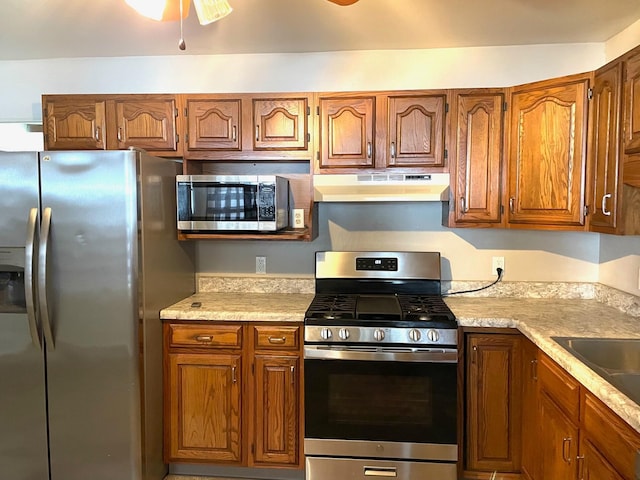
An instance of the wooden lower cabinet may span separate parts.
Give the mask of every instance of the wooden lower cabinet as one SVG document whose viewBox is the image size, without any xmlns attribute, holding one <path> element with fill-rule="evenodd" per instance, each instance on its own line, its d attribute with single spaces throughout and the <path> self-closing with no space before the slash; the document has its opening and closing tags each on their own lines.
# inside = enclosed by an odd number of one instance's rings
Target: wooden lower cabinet
<svg viewBox="0 0 640 480">
<path fill-rule="evenodd" d="M 520 381 L 521 361 L 521 336 L 514 331 L 513 334 L 493 333 L 469 333 L 465 334 L 466 364 L 466 415 L 464 467 L 465 478 L 489 478 L 494 471 L 504 474 L 517 474 L 498 478 L 517 478 L 520 470 L 520 443 L 521 385 Z"/>
<path fill-rule="evenodd" d="M 164 347 L 164 423 L 165 433 L 164 458 L 166 463 L 203 463 L 240 466 L 301 468 L 301 326 L 219 322 L 167 322 L 163 325 Z"/>
</svg>

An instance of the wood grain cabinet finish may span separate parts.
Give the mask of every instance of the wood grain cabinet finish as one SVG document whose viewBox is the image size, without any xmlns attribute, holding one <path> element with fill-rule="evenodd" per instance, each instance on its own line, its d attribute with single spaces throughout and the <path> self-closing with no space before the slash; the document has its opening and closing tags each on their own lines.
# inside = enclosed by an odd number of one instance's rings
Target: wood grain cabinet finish
<svg viewBox="0 0 640 480">
<path fill-rule="evenodd" d="M 200 150 L 216 151 L 220 150 L 231 151 L 238 151 L 242 149 L 241 138 L 242 119 L 241 115 L 242 107 L 242 100 L 233 98 L 215 99 L 204 96 L 197 96 L 184 99 L 187 125 L 187 151 Z"/>
<path fill-rule="evenodd" d="M 520 473 L 521 397 L 521 336 L 516 334 L 474 334 L 466 334 L 467 370 L 466 398 L 467 416 L 466 421 L 465 474 L 476 471 L 483 472 Z"/>
<path fill-rule="evenodd" d="M 451 111 L 452 115 L 451 164 L 451 198 L 448 216 L 448 226 L 500 226 L 502 222 L 502 198 L 504 127 L 505 92 L 488 90 L 477 90 L 454 91 Z"/>
<path fill-rule="evenodd" d="M 62 96 L 43 96 L 43 107 L 45 142 L 45 150 L 107 150 L 106 131 L 106 101 L 90 97 Z"/>
<path fill-rule="evenodd" d="M 628 57 L 626 59 L 624 111 L 624 128 L 625 132 L 624 139 L 624 152 L 627 154 L 636 154 L 640 153 L 640 49 Z"/>
<path fill-rule="evenodd" d="M 309 99 L 305 97 L 299 98 L 253 98 L 253 125 L 254 133 L 253 150 L 293 150 L 306 151 L 308 147 L 308 119 L 310 115 Z"/>
<path fill-rule="evenodd" d="M 512 88 L 511 99 L 510 144 L 509 154 L 508 221 L 511 226 L 524 225 L 546 226 L 555 228 L 566 227 L 574 229 L 585 225 L 585 182 L 587 118 L 587 91 L 589 84 L 589 75 L 584 74 Z"/>
<path fill-rule="evenodd" d="M 150 152 L 178 152 L 178 135 L 177 124 L 178 110 L 175 96 L 152 95 L 154 96 L 128 96 L 114 100 L 115 106 L 117 129 L 116 133 L 117 149 L 127 149 L 131 147 L 141 148 Z"/>
<path fill-rule="evenodd" d="M 622 82 L 622 62 L 616 62 L 596 71 L 592 91 L 592 97 L 590 102 L 591 112 L 591 147 L 589 151 L 589 164 L 591 175 L 591 197 L 589 202 L 591 211 L 590 224 L 590 230 L 603 233 L 616 233 L 618 224 L 618 206 L 620 202 L 621 183 L 620 138 L 620 129 Z"/>
<path fill-rule="evenodd" d="M 538 383 L 537 368 L 538 348 L 535 344 L 525 337 L 521 339 L 522 351 L 522 391 L 523 395 L 522 402 L 522 438 L 521 473 L 523 480 L 533 480 L 540 477 L 538 473 L 539 464 L 537 458 L 539 447 L 539 423 L 537 414 L 538 398 Z"/>
</svg>

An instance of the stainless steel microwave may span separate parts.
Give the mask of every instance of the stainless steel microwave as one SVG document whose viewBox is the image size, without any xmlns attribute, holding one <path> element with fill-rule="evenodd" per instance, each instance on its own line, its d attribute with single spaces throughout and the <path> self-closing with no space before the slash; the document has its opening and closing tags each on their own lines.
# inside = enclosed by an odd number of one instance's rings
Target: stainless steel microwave
<svg viewBox="0 0 640 480">
<path fill-rule="evenodd" d="M 184 232 L 235 231 L 275 231 L 289 226 L 289 191 L 287 179 L 276 175 L 177 175 L 176 180 L 177 206 L 177 230 Z"/>
</svg>

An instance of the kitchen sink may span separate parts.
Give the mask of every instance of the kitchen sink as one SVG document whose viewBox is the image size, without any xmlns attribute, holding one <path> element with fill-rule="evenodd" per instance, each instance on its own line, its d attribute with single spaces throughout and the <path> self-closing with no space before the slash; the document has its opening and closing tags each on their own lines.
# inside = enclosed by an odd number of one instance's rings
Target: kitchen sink
<svg viewBox="0 0 640 480">
<path fill-rule="evenodd" d="M 593 338 L 577 337 L 551 337 L 560 345 L 635 402 L 640 405 L 640 339 Z"/>
</svg>

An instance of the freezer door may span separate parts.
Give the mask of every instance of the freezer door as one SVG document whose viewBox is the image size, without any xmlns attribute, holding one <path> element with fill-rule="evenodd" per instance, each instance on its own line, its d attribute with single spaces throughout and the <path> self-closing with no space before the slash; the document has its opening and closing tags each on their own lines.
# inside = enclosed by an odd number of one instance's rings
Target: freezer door
<svg viewBox="0 0 640 480">
<path fill-rule="evenodd" d="M 40 239 L 39 278 L 40 307 L 50 320 L 52 341 L 47 342 L 48 394 L 51 480 L 137 480 L 141 478 L 140 398 L 138 328 L 138 264 L 137 151 L 77 152 L 43 152 L 41 160 L 41 197 L 43 216 Z"/>
<path fill-rule="evenodd" d="M 11 153 L 1 152 L 0 157 L 0 415 L 0 464 L 3 477 L 19 479 L 48 479 L 44 356 L 38 329 L 34 317 L 29 320 L 25 295 L 27 287 L 25 283 L 29 277 L 25 271 L 27 252 L 32 256 L 33 250 L 25 248 L 31 210 L 36 209 L 31 220 L 32 233 L 35 234 L 38 203 L 38 159 L 36 153 Z"/>
</svg>

